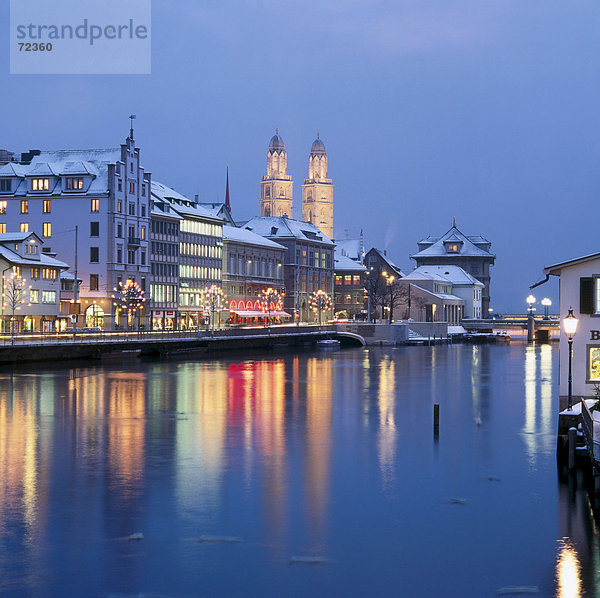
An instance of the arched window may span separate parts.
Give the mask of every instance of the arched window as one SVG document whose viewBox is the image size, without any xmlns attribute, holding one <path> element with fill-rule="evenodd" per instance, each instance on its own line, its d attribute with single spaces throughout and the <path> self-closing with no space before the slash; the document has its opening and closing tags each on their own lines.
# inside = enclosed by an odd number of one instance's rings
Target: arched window
<svg viewBox="0 0 600 598">
<path fill-rule="evenodd" d="M 258 300 L 256 300 L 253 308 L 256 310 L 260 310 L 261 308 L 260 301 Z"/>
<path fill-rule="evenodd" d="M 266 187 L 265 192 L 265 197 L 268 198 L 270 197 L 270 188 L 268 187 Z"/>
<path fill-rule="evenodd" d="M 230 310 L 233 309 L 237 309 L 237 302 L 235 300 L 231 300 L 229 306 Z"/>
<path fill-rule="evenodd" d="M 95 304 L 91 304 L 85 311 L 85 321 L 86 327 L 103 327 L 104 311 L 102 307 Z"/>
<path fill-rule="evenodd" d="M 238 303 L 238 309 L 245 309 L 245 304 L 243 300 L 240 300 Z"/>
</svg>

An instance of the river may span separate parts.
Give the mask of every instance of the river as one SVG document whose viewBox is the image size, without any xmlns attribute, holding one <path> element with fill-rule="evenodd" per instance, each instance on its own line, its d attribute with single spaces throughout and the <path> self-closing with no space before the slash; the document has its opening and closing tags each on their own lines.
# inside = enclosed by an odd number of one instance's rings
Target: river
<svg viewBox="0 0 600 598">
<path fill-rule="evenodd" d="M 556 459 L 558 349 L 554 346 L 464 345 L 353 349 L 331 352 L 267 352 L 251 359 L 238 355 L 206 361 L 183 360 L 105 364 L 47 364 L 0 370 L 0 597 L 112 596 L 209 597 L 327 596 L 494 597 L 501 588 L 516 586 L 537 587 L 540 595 L 574 598 L 597 595 L 600 557 L 598 534 L 581 480 L 559 481 Z M 433 438 L 433 403 L 440 404 L 440 438 Z"/>
</svg>

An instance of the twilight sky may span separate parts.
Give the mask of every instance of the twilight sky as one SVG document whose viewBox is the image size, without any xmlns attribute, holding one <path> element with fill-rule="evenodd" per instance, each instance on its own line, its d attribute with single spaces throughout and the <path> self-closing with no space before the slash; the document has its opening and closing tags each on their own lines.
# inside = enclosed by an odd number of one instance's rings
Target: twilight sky
<svg viewBox="0 0 600 598">
<path fill-rule="evenodd" d="M 385 249 L 403 269 L 413 269 L 409 256 L 422 236 L 445 233 L 454 215 L 462 232 L 487 236 L 498 259 L 492 271 L 492 307 L 501 312 L 524 311 L 529 285 L 540 278 L 543 265 L 600 250 L 596 230 L 600 192 L 600 6 L 591 0 L 247 0 L 153 0 L 152 75 L 118 76 L 10 76 L 8 52 L 0 54 L 1 147 L 18 152 L 32 148 L 49 149 L 117 146 L 128 133 L 128 114 L 136 113 L 136 140 L 142 151 L 142 162 L 155 178 L 187 194 L 199 193 L 206 202 L 224 198 L 225 166 L 228 161 L 234 217 L 244 219 L 259 213 L 259 179 L 265 173 L 267 144 L 277 126 L 288 150 L 288 170 L 294 179 L 294 215 L 298 217 L 309 150 L 318 129 L 327 148 L 330 175 L 335 185 L 335 225 L 338 238 L 364 230 L 366 245 Z M 557 283 L 536 289 L 538 300 L 547 295 L 557 302 Z M 0 22 L 9 22 L 7 1 L 0 4 Z M 8 49 L 8 28 L 1 28 L 0 43 Z"/>
</svg>

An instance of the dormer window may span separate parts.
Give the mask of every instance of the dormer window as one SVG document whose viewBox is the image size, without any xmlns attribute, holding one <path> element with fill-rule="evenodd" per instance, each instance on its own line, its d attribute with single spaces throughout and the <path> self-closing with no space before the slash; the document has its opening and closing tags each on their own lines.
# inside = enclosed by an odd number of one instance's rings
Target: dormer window
<svg viewBox="0 0 600 598">
<path fill-rule="evenodd" d="M 3 178 L 5 179 L 0 179 L 0 192 L 10 192 L 12 189 L 12 183 L 11 179 L 9 179 Z"/>
<path fill-rule="evenodd" d="M 32 191 L 49 191 L 49 178 L 33 178 L 31 187 Z"/>
<path fill-rule="evenodd" d="M 447 252 L 450 253 L 459 253 L 459 251 L 460 247 L 458 243 L 451 243 L 447 244 Z"/>
<path fill-rule="evenodd" d="M 65 190 L 82 190 L 84 181 L 83 182 L 83 177 L 65 177 Z"/>
</svg>

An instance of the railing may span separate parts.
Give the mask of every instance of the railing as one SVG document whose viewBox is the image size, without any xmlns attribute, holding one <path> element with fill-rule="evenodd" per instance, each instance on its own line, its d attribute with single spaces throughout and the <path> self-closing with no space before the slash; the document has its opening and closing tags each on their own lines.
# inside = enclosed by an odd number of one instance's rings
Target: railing
<svg viewBox="0 0 600 598">
<path fill-rule="evenodd" d="M 587 447 L 590 454 L 596 462 L 600 462 L 600 419 L 596 419 L 584 399 L 581 403 L 582 407 L 582 426 Z"/>
</svg>

